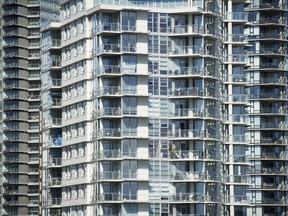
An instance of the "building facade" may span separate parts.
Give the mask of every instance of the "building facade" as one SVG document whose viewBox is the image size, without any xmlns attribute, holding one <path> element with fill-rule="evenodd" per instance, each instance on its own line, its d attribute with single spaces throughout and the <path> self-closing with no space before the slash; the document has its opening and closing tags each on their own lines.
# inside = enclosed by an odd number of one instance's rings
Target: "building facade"
<svg viewBox="0 0 288 216">
<path fill-rule="evenodd" d="M 6 0 L 2 3 L 3 13 L 3 138 L 2 151 L 3 169 L 2 214 L 6 215 L 83 216 L 140 215 L 185 216 L 220 215 L 239 216 L 278 215 L 283 216 L 287 214 L 287 94 L 287 1 L 203 0 L 135 0 L 86 0 L 40 1 Z"/>
</svg>

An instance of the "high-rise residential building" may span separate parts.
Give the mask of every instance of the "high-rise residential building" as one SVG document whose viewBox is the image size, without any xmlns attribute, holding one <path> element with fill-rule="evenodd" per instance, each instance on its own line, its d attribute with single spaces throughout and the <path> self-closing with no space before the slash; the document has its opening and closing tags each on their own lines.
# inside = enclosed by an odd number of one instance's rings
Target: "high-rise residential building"
<svg viewBox="0 0 288 216">
<path fill-rule="evenodd" d="M 23 0 L 3 0 L 1 3 L 1 29 L 3 42 L 1 44 L 1 56 L 3 56 L 3 71 L 1 61 L 1 112 L 2 110 L 1 115 L 1 148 L 2 157 L 1 158 L 1 183 L 3 190 L 1 190 L 1 215 L 17 216 L 32 215 L 39 215 L 39 164 L 40 154 L 39 147 L 41 143 L 39 133 L 39 115 L 41 84 L 40 73 L 41 69 L 40 52 L 40 32 L 41 24 L 49 23 L 51 21 L 59 21 L 55 15 L 60 12 L 59 2 L 55 1 Z"/>
<path fill-rule="evenodd" d="M 245 9 L 250 15 L 246 32 L 249 36 L 249 40 L 251 47 L 248 52 L 250 68 L 246 71 L 249 82 L 247 89 L 249 96 L 249 110 L 248 108 L 249 124 L 248 132 L 249 138 L 249 153 L 251 165 L 250 169 L 246 171 L 250 177 L 251 181 L 251 185 L 246 192 L 251 198 L 252 206 L 249 208 L 248 215 L 288 215 L 288 199 L 287 195 L 288 187 L 287 177 L 288 173 L 287 154 L 287 131 L 288 127 L 287 122 L 287 102 L 288 98 L 287 85 L 287 73 L 288 67 L 287 56 L 288 35 L 287 28 L 287 1 L 255 1 Z"/>
<path fill-rule="evenodd" d="M 3 153 L 1 158 L 3 178 L 2 202 L 1 211 L 2 215 L 29 215 L 38 214 L 39 158 L 39 120 L 40 92 L 41 88 L 40 77 L 40 41 L 39 26 L 40 6 L 39 1 L 31 0 L 19 0 L 15 1 L 5 0 L 2 3 L 2 10 L 3 46 L 2 50 L 3 54 L 3 76 L 2 80 L 3 90 L 3 99 L 2 103 L 3 109 L 3 137 L 1 136 L 2 149 Z"/>
<path fill-rule="evenodd" d="M 2 4 L 3 12 L 3 139 L 2 150 L 3 172 L 2 215 L 85 216 L 127 216 L 131 215 L 148 216 L 207 216 L 216 215 L 239 216 L 278 215 L 283 216 L 288 214 L 287 181 L 287 82 L 288 62 L 287 1 L 245 0 L 89 0 L 27 0 L 4 0 Z"/>
</svg>

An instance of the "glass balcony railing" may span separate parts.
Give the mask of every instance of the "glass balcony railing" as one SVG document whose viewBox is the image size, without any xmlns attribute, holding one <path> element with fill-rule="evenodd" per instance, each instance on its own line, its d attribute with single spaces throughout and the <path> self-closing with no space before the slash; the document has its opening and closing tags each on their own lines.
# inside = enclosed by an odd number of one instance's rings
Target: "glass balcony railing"
<svg viewBox="0 0 288 216">
<path fill-rule="evenodd" d="M 169 136 L 172 138 L 197 138 L 201 139 L 208 138 L 216 139 L 219 137 L 215 134 L 214 134 L 207 132 L 203 130 L 193 129 L 182 129 L 184 130 L 179 130 L 169 131 Z"/>
<path fill-rule="evenodd" d="M 187 108 L 185 109 L 176 109 L 168 114 L 172 117 L 208 117 L 215 118 L 217 117 L 215 111 L 214 113 L 206 111 L 207 110 L 203 110 L 196 108 Z"/>
<path fill-rule="evenodd" d="M 248 136 L 240 134 L 239 135 L 237 134 L 233 134 L 235 135 L 230 135 L 224 138 L 225 141 L 228 142 L 237 142 L 244 143 L 248 142 Z"/>
<path fill-rule="evenodd" d="M 61 166 L 62 162 L 62 158 L 50 158 L 48 162 L 48 165 L 51 166 Z"/>
<path fill-rule="evenodd" d="M 96 29 L 97 32 L 106 31 L 120 31 L 120 27 L 119 23 L 111 23 L 107 22 L 106 24 L 106 22 L 102 22 L 100 26 Z"/>
<path fill-rule="evenodd" d="M 287 169 L 288 167 L 282 166 L 280 167 L 276 167 L 278 168 L 272 167 L 264 167 L 260 169 L 259 168 L 249 167 L 246 171 L 247 174 L 281 174 L 286 175 L 288 173 L 288 169 Z"/>
<path fill-rule="evenodd" d="M 119 74 L 121 73 L 121 69 L 120 65 L 105 65 L 103 66 L 98 69 L 98 73 L 101 74 Z"/>
<path fill-rule="evenodd" d="M 246 184 L 250 182 L 250 176 L 242 175 L 231 175 L 227 177 L 226 178 L 226 183 L 241 183 Z"/>
<path fill-rule="evenodd" d="M 227 202 L 231 203 L 240 204 L 250 204 L 250 200 L 249 196 L 243 195 L 237 195 L 233 196 L 229 196 L 227 200 Z"/>
<path fill-rule="evenodd" d="M 112 180 L 129 179 L 136 179 L 137 177 L 137 173 L 135 172 L 131 172 L 127 173 L 120 171 L 104 171 L 106 172 L 101 172 L 99 175 L 99 179 L 102 180 Z"/>
<path fill-rule="evenodd" d="M 198 193 L 175 193 L 170 195 L 169 198 L 171 202 L 204 202 L 216 202 L 217 199 L 214 197 L 209 196 L 211 195 L 205 195 Z"/>
<path fill-rule="evenodd" d="M 121 114 L 121 112 L 120 107 L 106 107 L 99 109 L 97 113 L 98 118 L 99 117 L 104 116 L 120 116 Z"/>
<path fill-rule="evenodd" d="M 248 36 L 244 34 L 230 34 L 226 36 L 226 41 L 231 42 L 247 42 L 248 38 Z"/>
<path fill-rule="evenodd" d="M 245 94 L 234 94 L 232 95 L 224 95 L 223 98 L 224 102 L 233 102 L 246 103 L 248 100 L 248 96 Z"/>
<path fill-rule="evenodd" d="M 226 55 L 228 56 L 224 57 L 224 61 L 227 62 L 239 63 L 243 64 L 244 63 L 248 63 L 248 60 L 246 55 L 242 54 L 232 54 L 230 55 Z"/>
<path fill-rule="evenodd" d="M 177 46 L 176 44 L 176 47 L 169 50 L 169 55 L 201 55 L 213 55 L 213 52 L 211 52 L 207 50 L 205 52 L 205 49 L 201 46 L 196 46 L 198 45 L 192 46 Z"/>
<path fill-rule="evenodd" d="M 230 122 L 243 123 L 247 123 L 247 116 L 243 114 L 232 114 L 234 115 L 223 116 L 223 120 L 226 122 Z"/>
<path fill-rule="evenodd" d="M 101 129 L 97 131 L 97 136 L 98 138 L 105 137 L 119 137 L 121 136 L 121 132 L 120 129 L 115 129 L 117 128 L 113 129 L 108 128 L 106 129 Z"/>
<path fill-rule="evenodd" d="M 216 160 L 216 155 L 210 154 L 206 152 L 202 151 L 194 150 L 177 150 L 173 151 L 170 151 L 170 158 L 173 159 L 184 159 L 199 160 L 197 159 L 206 160 L 204 159 L 211 160 Z"/>
<path fill-rule="evenodd" d="M 192 96 L 199 97 L 215 97 L 216 95 L 214 89 L 209 90 L 201 89 L 197 87 L 191 87 L 189 88 L 182 88 L 170 89 L 168 93 L 169 96 L 187 96 L 194 97 Z"/>
<path fill-rule="evenodd" d="M 248 14 L 245 12 L 230 12 L 226 14 L 224 19 L 227 20 L 238 21 L 247 22 L 248 20 Z"/>
<path fill-rule="evenodd" d="M 131 200 L 137 200 L 137 194 L 133 194 L 128 192 L 124 193 L 106 193 L 98 194 L 97 197 L 99 202 L 104 201 L 114 201 Z"/>
<path fill-rule="evenodd" d="M 60 198 L 52 198 L 48 200 L 47 205 L 50 206 L 60 206 L 62 201 L 62 199 Z"/>
<path fill-rule="evenodd" d="M 246 155 L 230 155 L 226 157 L 226 162 L 241 163 L 247 163 L 248 161 L 248 156 Z"/>
<path fill-rule="evenodd" d="M 201 76 L 214 76 L 214 68 L 207 68 L 200 66 L 193 66 L 189 67 L 180 67 L 174 70 L 169 71 L 169 75 L 182 76 L 190 75 Z"/>
<path fill-rule="evenodd" d="M 212 176 L 208 174 L 202 173 L 204 172 L 194 171 L 191 171 L 187 172 L 178 172 L 170 175 L 170 179 L 173 180 L 181 181 L 182 180 L 189 181 L 193 181 L 193 180 L 197 181 L 202 180 L 202 181 L 209 180 L 215 180 L 215 178 L 212 178 Z"/>
</svg>

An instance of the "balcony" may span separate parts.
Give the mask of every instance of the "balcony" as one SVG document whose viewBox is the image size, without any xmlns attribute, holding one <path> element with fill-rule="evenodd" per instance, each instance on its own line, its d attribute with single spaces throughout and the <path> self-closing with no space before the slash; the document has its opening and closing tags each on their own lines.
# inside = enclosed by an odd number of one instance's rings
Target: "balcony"
<svg viewBox="0 0 288 216">
<path fill-rule="evenodd" d="M 216 113 L 209 112 L 203 109 L 202 110 L 197 108 L 186 108 L 184 109 L 176 109 L 172 112 L 170 112 L 170 117 L 187 117 L 204 118 L 217 118 Z"/>
<path fill-rule="evenodd" d="M 121 114 L 121 108 L 119 107 L 106 107 L 102 108 L 97 111 L 97 115 L 98 117 L 109 116 L 120 116 Z"/>
<path fill-rule="evenodd" d="M 203 47 L 195 45 L 196 46 L 177 46 L 176 44 L 176 47 L 169 50 L 169 55 L 213 55 L 213 53 L 210 53 L 207 49 L 205 52 L 205 49 Z"/>
<path fill-rule="evenodd" d="M 262 122 L 259 124 L 253 124 L 252 123 L 251 128 L 256 129 L 269 129 L 267 128 L 271 129 L 269 128 L 277 129 L 281 129 L 285 130 L 288 129 L 288 125 L 287 123 L 279 122 L 281 123 L 271 122 Z M 271 121 L 273 121 L 272 119 Z"/>
<path fill-rule="evenodd" d="M 52 198 L 48 200 L 44 205 L 46 204 L 46 206 L 61 206 L 61 202 L 62 202 L 61 198 Z"/>
<path fill-rule="evenodd" d="M 63 101 L 59 98 L 52 98 L 52 106 L 56 106 L 57 107 L 61 106 L 62 102 Z"/>
<path fill-rule="evenodd" d="M 117 138 L 121 137 L 121 133 L 120 129 L 115 129 L 117 128 L 112 129 L 108 128 L 106 129 L 101 129 L 96 132 L 98 133 L 96 133 L 98 138 Z"/>
<path fill-rule="evenodd" d="M 226 162 L 239 163 L 248 163 L 248 156 L 244 155 L 230 155 L 226 157 Z"/>
<path fill-rule="evenodd" d="M 224 95 L 223 98 L 223 102 L 228 102 L 243 103 L 247 103 L 248 101 L 248 95 L 244 94 L 235 94 L 231 95 Z"/>
<path fill-rule="evenodd" d="M 109 32 L 113 31 L 115 32 L 120 31 L 120 27 L 119 23 L 108 23 L 104 22 L 100 24 L 96 30 L 96 32 L 100 32 L 102 31 L 107 32 L 105 31 Z"/>
<path fill-rule="evenodd" d="M 103 53 L 119 53 L 121 52 L 120 45 L 121 44 L 102 44 L 104 45 L 100 45 L 97 50 L 98 54 Z"/>
<path fill-rule="evenodd" d="M 287 25 L 287 19 L 283 18 L 271 17 L 260 17 L 260 19 L 258 20 L 260 20 L 259 24 L 267 25 L 272 24 L 276 24 Z"/>
<path fill-rule="evenodd" d="M 248 63 L 248 59 L 246 55 L 242 54 L 233 54 L 229 55 L 228 54 L 225 58 L 224 56 L 224 62 L 227 63 L 243 64 L 247 64 Z"/>
<path fill-rule="evenodd" d="M 118 193 L 101 193 L 103 194 L 99 194 L 97 195 L 98 201 L 99 202 L 108 201 L 112 202 L 110 201 L 137 201 L 137 194 L 125 193 L 126 194 Z"/>
<path fill-rule="evenodd" d="M 62 162 L 62 158 L 50 158 L 48 162 L 48 166 L 53 167 L 57 166 L 61 166 Z"/>
<path fill-rule="evenodd" d="M 119 74 L 121 73 L 121 69 L 120 65 L 105 65 L 101 67 L 97 70 L 98 74 Z"/>
<path fill-rule="evenodd" d="M 192 66 L 190 67 L 180 67 L 177 69 L 169 71 L 169 75 L 172 76 L 176 76 L 175 78 L 179 76 L 214 76 L 213 68 L 209 68 L 200 66 Z"/>
<path fill-rule="evenodd" d="M 121 171 L 104 171 L 99 174 L 99 180 L 115 180 L 132 179 L 136 179 L 137 177 L 137 173 L 135 172 L 124 173 Z"/>
<path fill-rule="evenodd" d="M 121 87 L 119 86 L 106 86 L 102 88 L 101 88 L 96 91 L 96 94 L 99 96 L 110 96 L 121 95 Z"/>
<path fill-rule="evenodd" d="M 267 84 L 265 83 L 270 84 L 281 84 L 286 85 L 287 81 L 287 78 L 283 77 L 276 78 L 272 77 L 262 77 L 260 83 L 265 84 L 263 83 Z"/>
<path fill-rule="evenodd" d="M 214 97 L 216 96 L 215 91 L 214 89 L 201 89 L 197 87 L 191 87 L 189 88 L 185 88 L 169 89 L 168 95 L 171 96 L 176 96 L 196 97 Z"/>
<path fill-rule="evenodd" d="M 225 21 L 240 22 L 247 22 L 248 20 L 248 14 L 245 12 L 230 12 L 226 14 L 224 18 Z"/>
<path fill-rule="evenodd" d="M 169 158 L 175 160 L 181 159 L 194 160 L 217 160 L 215 153 L 214 155 L 208 153 L 204 151 L 194 150 L 176 150 L 172 151 L 171 149 L 169 156 Z"/>
<path fill-rule="evenodd" d="M 61 87 L 62 81 L 61 79 L 52 79 L 52 86 L 55 87 Z"/>
<path fill-rule="evenodd" d="M 284 160 L 288 159 L 288 153 L 287 151 L 284 151 L 280 152 L 262 152 L 260 155 L 256 155 L 252 158 L 259 159 L 267 159 L 280 160 Z"/>
<path fill-rule="evenodd" d="M 243 143 L 247 143 L 248 141 L 248 136 L 240 134 L 233 134 L 235 135 L 230 135 L 224 138 L 226 142 L 232 142 Z"/>
<path fill-rule="evenodd" d="M 61 39 L 51 39 L 52 43 L 52 47 L 59 48 L 61 47 Z"/>
<path fill-rule="evenodd" d="M 242 43 L 247 42 L 248 38 L 248 36 L 244 34 L 230 34 L 226 36 L 226 40 L 227 42 Z"/>
<path fill-rule="evenodd" d="M 170 176 L 170 180 L 175 181 L 215 181 L 216 179 L 217 178 L 212 178 L 212 176 L 208 174 L 202 173 L 204 172 L 194 171 L 191 171 L 187 172 L 176 172 L 175 174 L 171 174 Z"/>
<path fill-rule="evenodd" d="M 223 77 L 223 81 L 226 82 L 233 82 L 241 84 L 241 83 L 246 84 L 247 80 L 246 76 L 247 78 L 247 75 L 245 74 L 234 74 L 230 75 Z"/>
<path fill-rule="evenodd" d="M 249 123 L 247 121 L 247 116 L 243 114 L 232 114 L 234 115 L 223 116 L 223 118 L 224 122 L 229 123 L 245 124 Z"/>
<path fill-rule="evenodd" d="M 287 100 L 288 98 L 288 94 L 285 92 L 280 92 L 276 93 L 271 91 L 272 92 L 261 92 L 257 94 L 251 94 L 250 98 L 265 99 L 280 99 L 280 100 L 282 99 Z"/>
<path fill-rule="evenodd" d="M 265 68 L 270 69 L 270 68 L 273 69 L 283 69 L 283 66 L 285 65 L 276 63 L 265 62 L 261 62 L 260 67 L 261 69 Z"/>
<path fill-rule="evenodd" d="M 264 167 L 261 169 L 251 167 L 247 169 L 246 173 L 248 174 L 255 175 L 263 174 L 264 175 L 286 175 L 288 174 L 287 167 L 283 166 L 278 168 L 270 167 Z"/>
<path fill-rule="evenodd" d="M 204 139 L 218 139 L 218 136 L 215 134 L 213 134 L 203 130 L 193 129 L 177 129 L 173 131 L 169 131 L 169 136 L 171 139 L 180 138 L 187 138 Z"/>
<path fill-rule="evenodd" d="M 57 186 L 61 185 L 62 179 L 63 178 L 57 177 L 55 178 L 51 178 L 46 181 L 46 185 L 49 186 Z"/>
<path fill-rule="evenodd" d="M 250 176 L 242 175 L 231 175 L 227 177 L 226 178 L 226 183 L 230 183 L 231 184 L 235 183 L 248 184 L 250 183 Z"/>
<path fill-rule="evenodd" d="M 121 152 L 121 150 L 106 150 L 104 151 L 100 151 L 98 154 L 98 158 L 101 159 L 111 159 L 128 158 L 126 157 L 130 158 L 134 158 L 137 157 L 137 152 Z"/>
<path fill-rule="evenodd" d="M 232 203 L 235 205 L 248 205 L 252 202 L 250 202 L 250 198 L 248 196 L 244 195 L 237 195 L 233 196 L 229 196 L 226 202 L 227 202 L 229 203 L 227 204 Z"/>
<path fill-rule="evenodd" d="M 169 196 L 170 203 L 171 202 L 185 202 L 200 203 L 213 202 L 217 202 L 215 197 L 211 197 L 210 195 L 205 195 L 198 193 L 176 193 Z"/>
</svg>

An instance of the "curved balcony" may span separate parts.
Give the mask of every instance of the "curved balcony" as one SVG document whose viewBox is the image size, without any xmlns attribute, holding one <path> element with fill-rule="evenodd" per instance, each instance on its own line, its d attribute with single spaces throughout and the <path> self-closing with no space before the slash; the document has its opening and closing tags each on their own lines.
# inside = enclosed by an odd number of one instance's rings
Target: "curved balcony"
<svg viewBox="0 0 288 216">
<path fill-rule="evenodd" d="M 257 94 L 251 94 L 249 100 L 256 100 L 254 99 L 261 100 L 259 99 L 268 100 L 272 100 L 270 99 L 277 100 L 288 100 L 288 91 L 287 93 L 285 92 L 281 92 L 277 93 L 273 92 L 261 92 Z"/>
<path fill-rule="evenodd" d="M 269 129 L 272 130 L 270 129 L 284 130 L 288 130 L 288 124 L 283 122 L 278 123 L 270 122 L 262 122 L 259 124 L 252 124 L 250 128 L 250 129 L 265 130 Z"/>
<path fill-rule="evenodd" d="M 263 25 L 267 26 L 271 25 L 275 26 L 273 25 L 287 25 L 287 18 L 283 17 L 276 18 L 275 16 L 275 18 L 267 17 L 260 17 L 259 22 L 256 23 L 259 25 Z"/>
<path fill-rule="evenodd" d="M 249 167 L 246 171 L 247 174 L 252 175 L 284 175 L 284 176 L 288 174 L 288 170 L 287 167 L 283 166 L 278 168 L 270 167 L 272 168 L 266 167 L 268 168 L 262 167 L 262 169 L 258 169 L 251 167 Z"/>
<path fill-rule="evenodd" d="M 181 139 L 179 140 L 184 139 L 219 139 L 219 137 L 215 134 L 210 133 L 204 130 L 192 129 L 178 129 L 180 130 L 169 131 L 168 136 L 172 139 L 176 139 L 174 140 Z"/>
<path fill-rule="evenodd" d="M 251 159 L 252 160 L 256 159 L 259 160 L 288 160 L 288 152 L 286 151 L 283 151 L 279 152 L 262 152 L 262 153 L 258 155 L 254 155 Z"/>
</svg>

